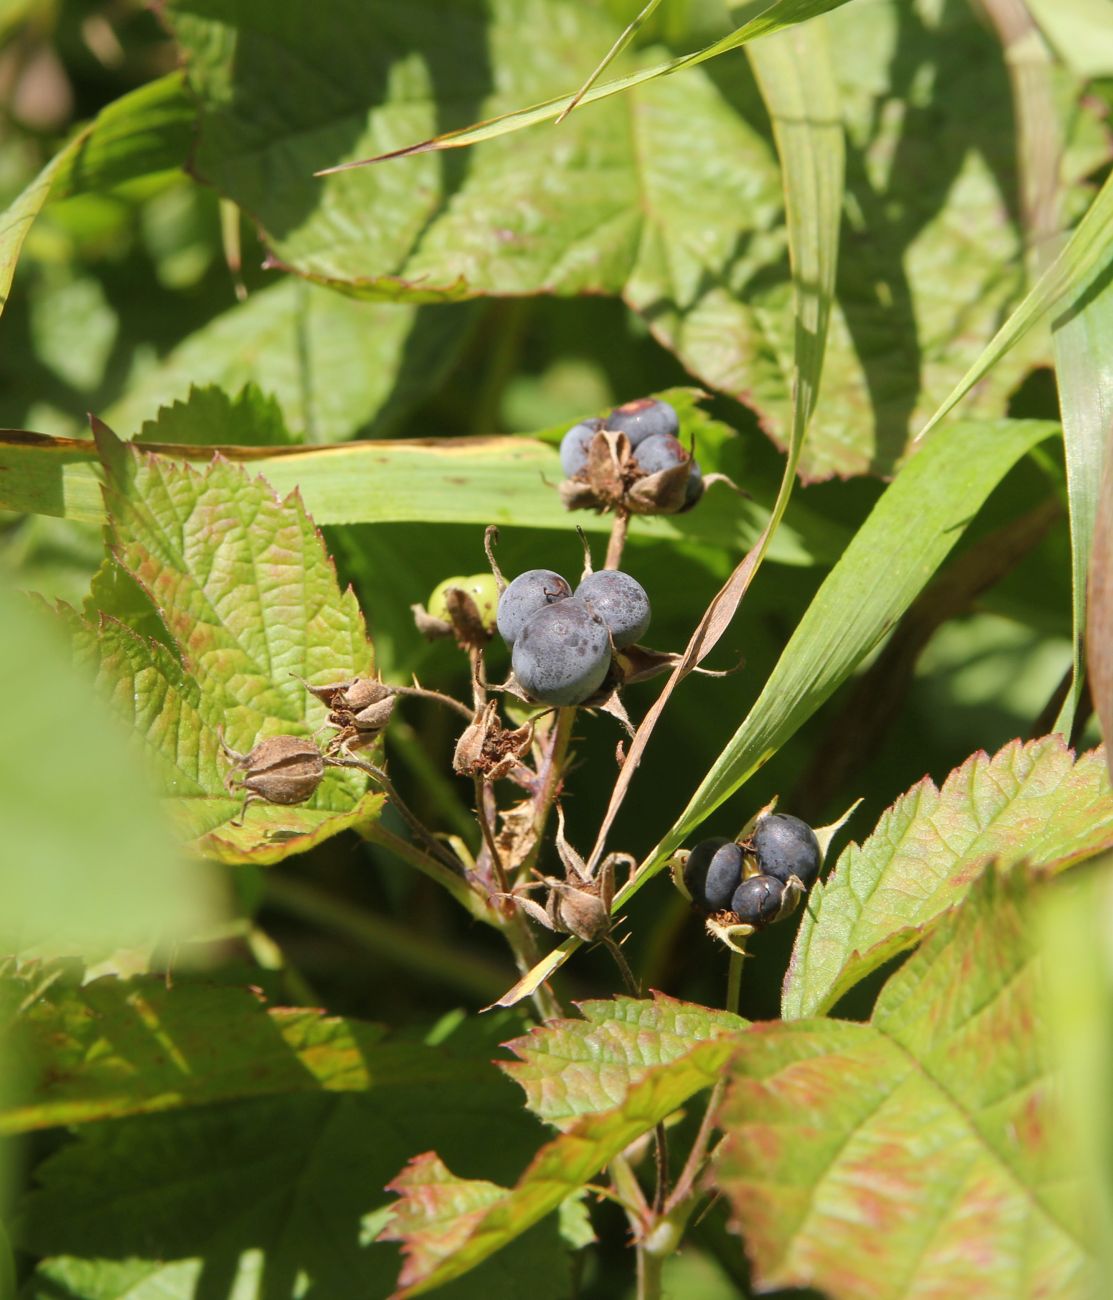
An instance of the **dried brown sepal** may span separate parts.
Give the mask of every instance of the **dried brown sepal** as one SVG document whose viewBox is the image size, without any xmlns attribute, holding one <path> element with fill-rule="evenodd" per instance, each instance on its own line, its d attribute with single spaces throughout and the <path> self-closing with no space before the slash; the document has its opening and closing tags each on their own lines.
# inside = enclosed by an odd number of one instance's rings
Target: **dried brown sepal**
<svg viewBox="0 0 1113 1300">
<path fill-rule="evenodd" d="M 458 775 L 479 776 L 491 782 L 511 776 L 524 765 L 520 762 L 529 751 L 533 738 L 533 724 L 528 723 L 514 730 L 503 728 L 499 720 L 496 701 L 489 701 L 461 735 L 456 746 L 453 759 L 453 769 Z"/>
<path fill-rule="evenodd" d="M 326 725 L 336 728 L 338 733 L 331 738 L 328 747 L 330 753 L 343 749 L 348 751 L 364 749 L 372 745 L 391 720 L 396 698 L 390 687 L 373 677 L 356 677 L 317 687 L 307 685 L 307 689 L 329 709 Z"/>
<path fill-rule="evenodd" d="M 558 487 L 565 509 L 593 509 L 599 512 L 623 510 L 629 514 L 653 515 L 678 513 L 694 504 L 698 497 L 688 501 L 691 456 L 685 463 L 647 475 L 641 468 L 625 434 L 604 429 L 596 433 L 589 446 L 586 467 L 580 475 L 563 481 Z"/>
<path fill-rule="evenodd" d="M 240 823 L 247 808 L 253 801 L 264 801 L 287 806 L 303 803 L 315 793 L 323 777 L 327 761 L 316 744 L 304 737 L 286 735 L 260 740 L 249 753 L 240 753 L 225 744 L 222 734 L 217 734 L 222 748 L 233 769 L 226 774 L 224 783 L 227 791 L 243 790 L 247 792 L 239 818 Z"/>
<path fill-rule="evenodd" d="M 538 843 L 539 832 L 535 799 L 531 796 L 499 812 L 500 827 L 495 837 L 501 860 L 509 873 L 516 872 L 530 859 Z"/>
<path fill-rule="evenodd" d="M 637 865 L 629 854 L 611 853 L 594 873 L 589 870 L 584 860 L 566 840 L 562 809 L 558 803 L 557 849 L 565 870 L 564 880 L 542 875 L 537 881 L 519 886 L 511 896 L 527 914 L 547 928 L 557 933 L 569 933 L 586 942 L 607 941 L 612 927 L 610 911 L 614 896 L 616 867 L 621 863 L 631 870 Z M 544 907 L 526 897 L 527 891 L 547 887 L 548 896 Z"/>
<path fill-rule="evenodd" d="M 410 606 L 418 632 L 428 640 L 436 640 L 452 635 L 453 629 L 451 624 L 444 620 L 431 616 L 420 602 Z"/>
<path fill-rule="evenodd" d="M 452 587 L 445 594 L 445 601 L 450 614 L 452 631 L 459 646 L 465 649 L 484 649 L 493 638 L 494 628 L 485 625 L 478 607 L 471 594 L 460 588 Z"/>
</svg>

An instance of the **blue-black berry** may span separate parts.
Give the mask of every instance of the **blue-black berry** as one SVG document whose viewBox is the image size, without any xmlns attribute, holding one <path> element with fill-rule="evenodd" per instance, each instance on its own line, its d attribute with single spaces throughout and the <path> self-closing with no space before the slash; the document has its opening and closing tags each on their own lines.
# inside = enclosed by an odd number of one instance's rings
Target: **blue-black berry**
<svg viewBox="0 0 1113 1300">
<path fill-rule="evenodd" d="M 743 868 L 744 855 L 738 844 L 722 838 L 713 838 L 701 842 L 692 849 L 685 867 L 685 882 L 695 905 L 705 912 L 712 913 L 727 909 L 740 882 Z"/>
<path fill-rule="evenodd" d="M 760 818 L 750 842 L 760 871 L 787 883 L 792 876 L 796 876 L 805 890 L 811 888 L 818 876 L 822 857 L 819 843 L 812 828 L 800 819 L 787 814 L 772 813 Z"/>
<path fill-rule="evenodd" d="M 514 641 L 512 659 L 515 676 L 526 694 L 536 701 L 552 705 L 567 706 L 580 704 L 596 693 L 605 679 L 611 663 L 611 642 L 605 622 L 587 603 L 572 595 L 538 610 L 527 620 Z"/>
<path fill-rule="evenodd" d="M 654 435 L 663 434 L 675 436 L 679 429 L 678 417 L 672 405 L 658 399 L 642 398 L 624 404 L 614 409 L 606 419 L 607 430 L 624 432 L 629 440 L 632 447 L 636 447 L 646 439 Z"/>
<path fill-rule="evenodd" d="M 560 445 L 560 454 L 562 470 L 567 478 L 571 478 L 586 471 L 590 445 L 595 435 L 604 426 L 604 420 L 600 418 L 593 418 L 581 422 L 571 428 L 564 436 Z"/>
<path fill-rule="evenodd" d="M 571 587 L 561 575 L 546 569 L 534 569 L 522 573 L 510 583 L 500 597 L 497 612 L 497 627 L 506 644 L 511 647 L 527 621 L 540 610 L 571 595 Z"/>
<path fill-rule="evenodd" d="M 801 896 L 801 891 L 795 887 L 788 887 L 780 880 L 765 873 L 743 880 L 734 892 L 730 904 L 730 910 L 735 913 L 739 921 L 760 928 L 783 919 L 795 910 Z"/>
<path fill-rule="evenodd" d="M 621 648 L 640 640 L 649 626 L 651 614 L 649 599 L 640 584 L 624 571 L 606 569 L 595 572 L 584 579 L 575 590 L 575 596 L 585 601 L 606 623 L 615 646 Z"/>
</svg>

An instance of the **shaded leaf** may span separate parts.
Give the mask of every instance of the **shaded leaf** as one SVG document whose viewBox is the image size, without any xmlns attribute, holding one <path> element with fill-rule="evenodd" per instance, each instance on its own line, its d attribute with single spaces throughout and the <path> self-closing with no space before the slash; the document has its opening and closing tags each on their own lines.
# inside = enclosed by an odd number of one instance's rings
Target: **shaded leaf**
<svg viewBox="0 0 1113 1300">
<path fill-rule="evenodd" d="M 655 994 L 652 1001 L 622 998 L 577 1003 L 581 1018 L 551 1021 L 504 1045 L 521 1059 L 501 1066 L 526 1091 L 526 1104 L 537 1116 L 567 1131 L 581 1116 L 602 1112 L 621 1105 L 630 1088 L 649 1073 L 688 1053 L 694 1043 L 736 1033 L 746 1024 L 735 1015 Z"/>
<path fill-rule="evenodd" d="M 127 747 L 125 734 L 98 697 L 87 674 L 77 673 L 56 628 L 24 599 L 0 583 L 0 676 L 11 685 L 5 704 L 4 742 L 0 749 L 0 823 L 4 828 L 0 859 L 0 951 L 107 952 L 118 946 L 186 936 L 209 919 L 213 910 L 202 879 L 181 860 L 161 820 L 149 776 Z"/>
<path fill-rule="evenodd" d="M 403 1195 L 383 1233 L 389 1240 L 401 1240 L 407 1261 L 399 1280 L 398 1297 L 422 1293 L 462 1275 L 511 1242 L 583 1186 L 634 1140 L 647 1132 L 696 1093 L 715 1084 L 738 1041 L 725 1024 L 703 1009 L 690 1008 L 694 1026 L 717 1035 L 691 1044 L 687 1051 L 632 1074 L 617 1106 L 607 1110 L 585 1110 L 574 1120 L 560 1101 L 555 1109 L 568 1115 L 568 1128 L 542 1148 L 513 1187 L 496 1187 L 455 1176 L 435 1148 L 413 1161 L 391 1186 Z M 631 1024 L 641 1013 L 635 1004 L 616 999 L 622 1018 Z M 575 1107 L 593 1104 L 582 1093 Z M 555 1031 L 558 1037 L 569 1032 L 562 1026 Z M 680 1004 L 667 1003 L 667 1015 Z"/>
<path fill-rule="evenodd" d="M 0 216 L 0 313 L 6 304 L 15 269 L 27 232 L 49 197 L 62 198 L 89 191 L 106 189 L 135 178 L 183 166 L 192 140 L 196 109 L 179 73 L 174 73 L 141 87 L 109 105 L 59 152 Z"/>
<path fill-rule="evenodd" d="M 251 382 L 278 403 L 287 426 L 299 442 L 326 443 L 341 441 L 357 434 L 377 436 L 390 432 L 436 385 L 456 360 L 483 311 L 479 305 L 420 309 L 409 304 L 362 303 L 286 276 L 216 317 L 182 341 L 161 363 L 137 379 L 103 416 L 122 436 L 135 432 L 162 408 L 186 399 L 194 385 L 213 385 L 235 393 Z"/>
<path fill-rule="evenodd" d="M 1028 907 L 1045 895 L 1019 870 L 1003 878 L 991 870 L 883 990 L 870 1024 L 817 1020 L 756 1026 L 741 1036 L 721 1117 L 726 1133 L 714 1177 L 730 1199 L 754 1265 L 756 1287 L 815 1286 L 828 1296 L 875 1300 L 906 1295 L 910 1284 L 926 1293 L 996 1297 L 1087 1294 L 1093 1265 L 1078 1225 L 1084 1221 L 1069 1155 L 1059 1139 L 1057 1099 L 1044 1033 L 1039 1026 L 1036 948 Z"/>
<path fill-rule="evenodd" d="M 383 1186 L 404 1161 L 430 1141 L 476 1178 L 511 1179 L 538 1141 L 538 1123 L 523 1112 L 516 1092 L 483 1057 L 388 1040 L 371 1043 L 360 1035 L 358 1058 L 369 1079 L 362 1091 L 337 1093 L 296 1091 L 84 1125 L 74 1141 L 38 1167 L 39 1187 L 23 1200 L 12 1233 L 20 1248 L 47 1257 L 28 1284 L 28 1294 L 84 1300 L 122 1300 L 126 1296 L 193 1296 L 219 1278 L 228 1295 L 255 1294 L 262 1286 L 270 1300 L 387 1295 L 398 1267 L 396 1250 L 374 1241 L 390 1207 Z M 527 1294 L 558 1300 L 569 1293 L 567 1257 L 552 1221 L 474 1279 L 477 1294 L 508 1300 Z M 283 1071 L 296 1086 L 298 1072 Z"/>
<path fill-rule="evenodd" d="M 891 805 L 863 845 L 848 845 L 825 881 L 816 884 L 800 926 L 784 990 L 783 1015 L 790 1019 L 823 1013 L 851 987 L 890 958 L 918 943 L 967 892 L 992 861 L 1003 869 L 1022 862 L 1048 870 L 1062 869 L 1113 847 L 1113 800 L 1102 749 L 1076 758 L 1059 735 L 1023 744 L 1015 740 L 991 757 L 978 752 L 948 776 L 940 789 L 928 776 Z"/>
<path fill-rule="evenodd" d="M 210 446 L 228 445 L 255 446 L 277 446 L 289 444 L 295 441 L 286 427 L 281 409 L 275 399 L 264 394 L 255 383 L 248 383 L 234 397 L 220 386 L 191 387 L 187 398 L 161 408 L 153 419 L 146 421 L 134 439 L 135 443 L 147 443 Z"/>
</svg>

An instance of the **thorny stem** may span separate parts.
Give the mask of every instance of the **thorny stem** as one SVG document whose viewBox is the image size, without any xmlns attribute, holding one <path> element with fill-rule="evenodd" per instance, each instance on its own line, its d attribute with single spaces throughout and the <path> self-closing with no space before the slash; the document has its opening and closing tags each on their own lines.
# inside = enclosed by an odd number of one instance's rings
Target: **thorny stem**
<svg viewBox="0 0 1113 1300">
<path fill-rule="evenodd" d="M 621 561 L 627 535 L 630 515 L 628 511 L 620 508 L 616 510 L 608 543 L 604 565 L 604 569 L 617 569 Z"/>
</svg>

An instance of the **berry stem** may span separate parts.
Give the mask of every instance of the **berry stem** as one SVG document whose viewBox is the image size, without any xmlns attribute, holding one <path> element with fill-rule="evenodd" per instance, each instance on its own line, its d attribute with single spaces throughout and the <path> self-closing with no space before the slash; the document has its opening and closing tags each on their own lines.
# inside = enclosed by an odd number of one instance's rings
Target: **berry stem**
<svg viewBox="0 0 1113 1300">
<path fill-rule="evenodd" d="M 620 507 L 615 513 L 607 548 L 604 564 L 604 569 L 619 569 L 627 536 L 630 515 L 628 511 Z"/>
</svg>

